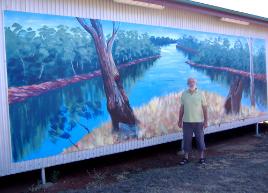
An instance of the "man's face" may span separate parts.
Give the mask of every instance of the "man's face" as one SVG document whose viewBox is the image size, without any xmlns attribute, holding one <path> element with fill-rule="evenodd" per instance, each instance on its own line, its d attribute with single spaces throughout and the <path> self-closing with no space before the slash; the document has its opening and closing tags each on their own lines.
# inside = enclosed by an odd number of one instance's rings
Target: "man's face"
<svg viewBox="0 0 268 193">
<path fill-rule="evenodd" d="M 196 88 L 196 80 L 192 78 L 188 79 L 188 83 L 187 81 L 188 85 L 188 86 L 191 90 Z"/>
</svg>

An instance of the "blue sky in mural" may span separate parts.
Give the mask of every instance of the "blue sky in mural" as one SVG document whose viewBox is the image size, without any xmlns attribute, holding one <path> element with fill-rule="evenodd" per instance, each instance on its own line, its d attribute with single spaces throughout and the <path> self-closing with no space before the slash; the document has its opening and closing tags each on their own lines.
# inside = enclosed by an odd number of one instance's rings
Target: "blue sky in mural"
<svg viewBox="0 0 268 193">
<path fill-rule="evenodd" d="M 8 27 L 12 26 L 13 23 L 16 22 L 23 26 L 25 28 L 31 27 L 33 29 L 37 29 L 45 25 L 51 27 L 55 27 L 59 25 L 65 25 L 71 27 L 81 27 L 74 17 L 66 17 L 53 15 L 30 13 L 19 12 L 13 11 L 5 11 L 5 26 Z M 120 30 L 137 30 L 141 33 L 149 33 L 151 36 L 162 37 L 162 36 L 177 39 L 181 37 L 185 34 L 193 36 L 200 40 L 209 39 L 213 39 L 219 37 L 219 34 L 201 32 L 197 31 L 179 29 L 167 27 L 163 27 L 161 28 L 154 26 L 138 24 L 134 24 L 122 22 L 116 22 L 116 25 L 120 25 Z M 238 38 L 241 42 L 246 43 L 246 41 L 244 37 L 235 36 L 231 36 L 220 34 L 221 38 L 228 38 L 232 45 Z M 107 35 L 112 32 L 112 21 L 102 21 L 104 32 Z M 264 46 L 263 40 L 259 40 L 255 39 L 255 46 Z"/>
</svg>

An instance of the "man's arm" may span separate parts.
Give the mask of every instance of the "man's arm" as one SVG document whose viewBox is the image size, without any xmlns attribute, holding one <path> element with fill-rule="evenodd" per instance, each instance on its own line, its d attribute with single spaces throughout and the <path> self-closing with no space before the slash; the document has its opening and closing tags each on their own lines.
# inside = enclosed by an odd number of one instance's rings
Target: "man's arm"
<svg viewBox="0 0 268 193">
<path fill-rule="evenodd" d="M 208 126 L 208 119 L 207 106 L 202 106 L 204 118 L 204 128 L 207 128 Z"/>
<path fill-rule="evenodd" d="M 178 127 L 181 128 L 182 128 L 182 120 L 184 112 L 184 107 L 182 104 L 180 107 L 179 116 Z"/>
</svg>

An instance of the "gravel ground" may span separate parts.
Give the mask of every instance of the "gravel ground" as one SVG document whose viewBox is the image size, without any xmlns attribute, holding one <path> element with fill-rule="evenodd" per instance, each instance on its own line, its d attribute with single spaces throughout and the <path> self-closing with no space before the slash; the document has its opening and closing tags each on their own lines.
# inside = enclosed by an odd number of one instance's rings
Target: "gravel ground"
<svg viewBox="0 0 268 193">
<path fill-rule="evenodd" d="M 211 147 L 215 151 L 217 155 L 208 156 L 207 165 L 201 165 L 194 161 L 184 166 L 175 165 L 171 167 L 150 169 L 146 171 L 142 171 L 134 173 L 122 173 L 121 178 L 116 182 L 108 184 L 99 183 L 90 185 L 83 189 L 65 191 L 61 191 L 61 193 L 80 193 L 84 192 L 115 193 L 128 192 L 139 193 L 170 193 L 185 192 L 189 193 L 202 192 L 215 192 L 219 193 L 221 192 L 254 193 L 254 192 L 263 193 L 268 192 L 268 134 L 259 139 L 251 139 L 250 144 L 248 144 L 248 138 L 244 138 L 238 144 L 223 144 Z"/>
</svg>

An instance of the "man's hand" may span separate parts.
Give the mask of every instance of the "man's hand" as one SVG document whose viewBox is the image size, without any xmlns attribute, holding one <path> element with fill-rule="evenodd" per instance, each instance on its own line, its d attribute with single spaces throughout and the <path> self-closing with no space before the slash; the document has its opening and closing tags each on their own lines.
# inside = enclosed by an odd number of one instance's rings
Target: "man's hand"
<svg viewBox="0 0 268 193">
<path fill-rule="evenodd" d="M 179 112 L 179 116 L 178 127 L 181 128 L 183 127 L 182 119 L 183 119 L 184 110 L 184 106 L 182 105 L 181 104 Z"/>
<path fill-rule="evenodd" d="M 208 119 L 207 106 L 202 106 L 204 117 L 204 123 L 203 127 L 204 129 L 208 127 L 208 120 L 207 122 Z"/>
<path fill-rule="evenodd" d="M 204 122 L 203 128 L 206 129 L 208 127 L 208 123 L 209 122 L 205 121 Z"/>
<path fill-rule="evenodd" d="M 183 127 L 182 121 L 178 121 L 178 127 L 181 128 Z"/>
</svg>

